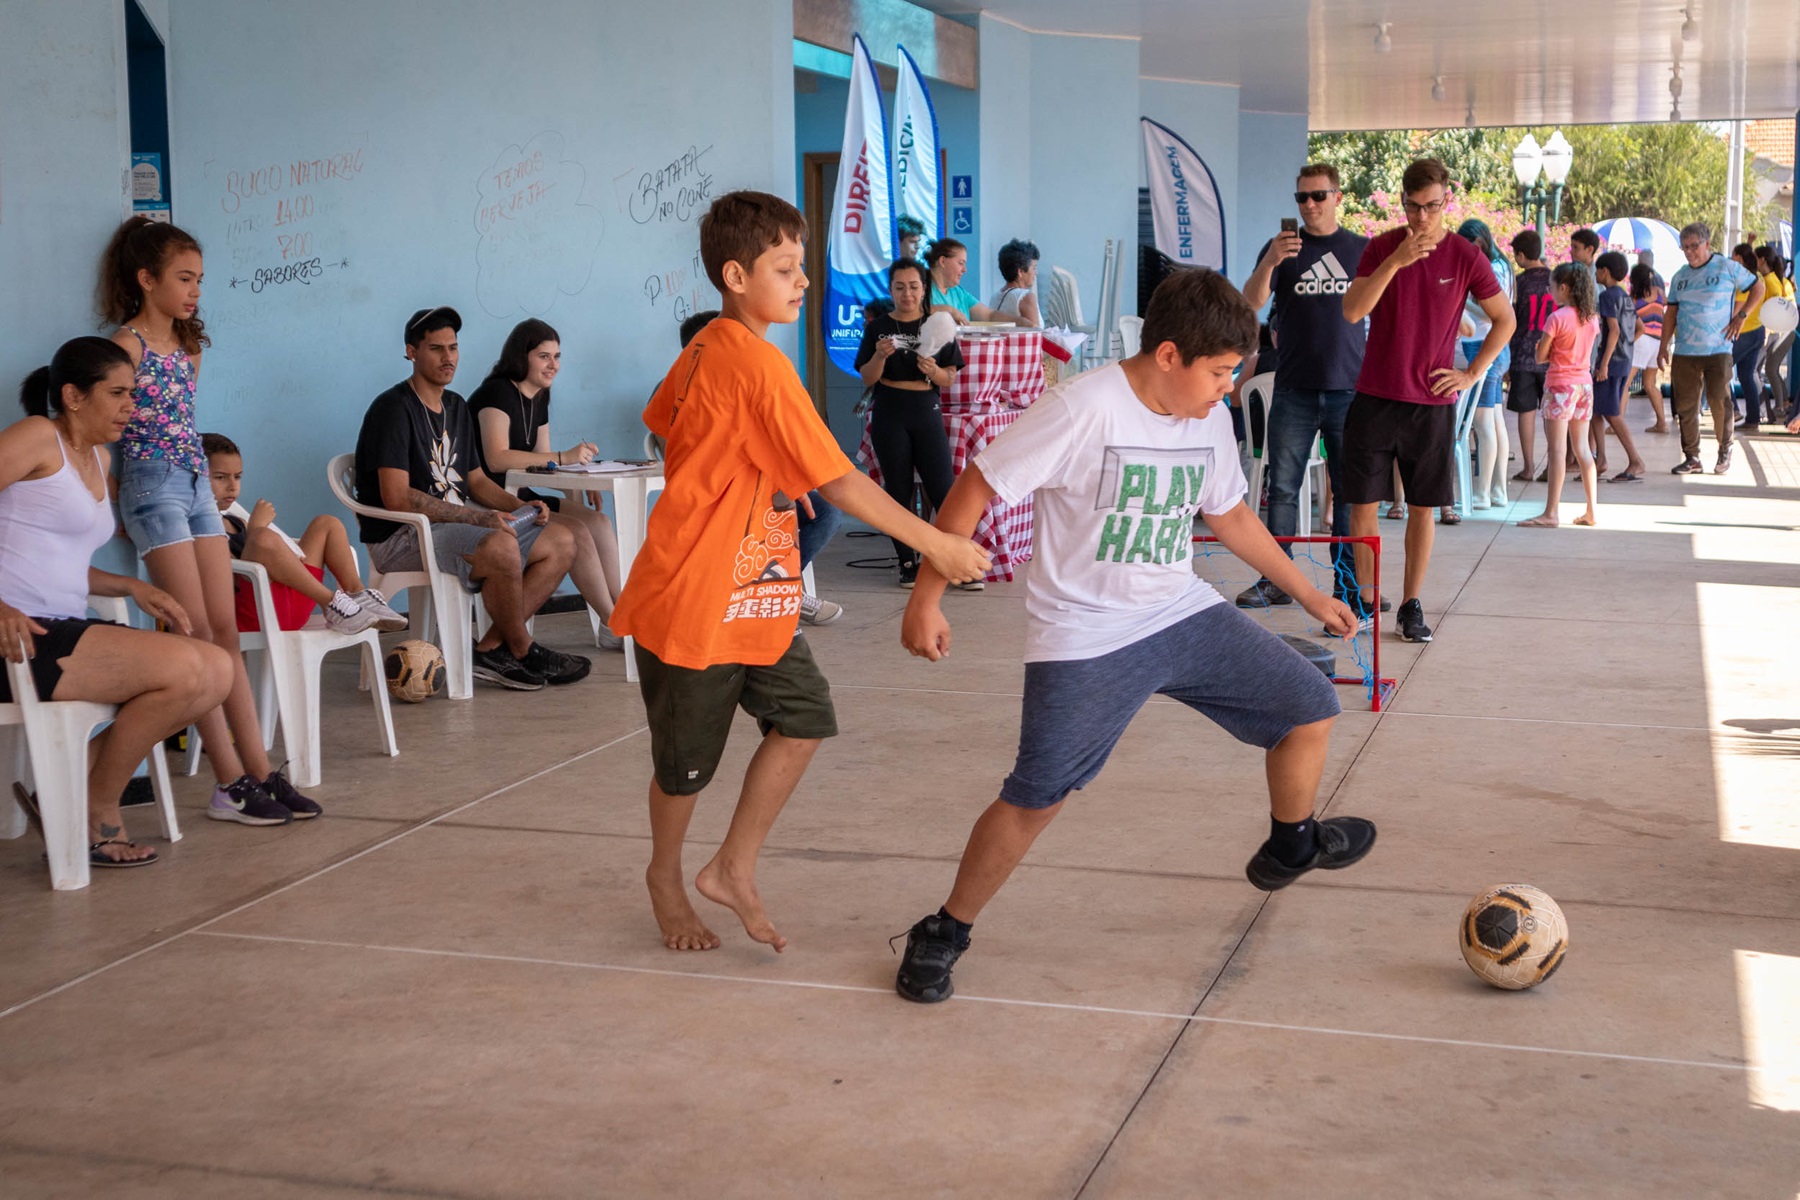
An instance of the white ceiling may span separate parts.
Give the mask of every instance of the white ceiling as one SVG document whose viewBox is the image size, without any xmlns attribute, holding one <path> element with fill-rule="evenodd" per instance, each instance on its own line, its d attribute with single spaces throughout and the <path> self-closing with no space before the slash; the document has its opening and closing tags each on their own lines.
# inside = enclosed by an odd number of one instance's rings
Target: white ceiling
<svg viewBox="0 0 1800 1200">
<path fill-rule="evenodd" d="M 913 0 L 939 14 L 964 18 L 981 11 L 1033 30 L 1141 37 L 1141 75 L 1240 85 L 1243 110 L 1308 113 L 1313 130 L 1455 126 L 1466 123 L 1472 107 L 1475 125 L 1662 121 L 1670 119 L 1671 64 L 1682 62 L 1681 118 L 1691 120 L 1792 116 L 1800 106 L 1800 0 L 1693 0 L 1693 39 L 1682 39 L 1683 3 L 1673 0 Z M 1390 52 L 1375 49 L 1377 22 L 1389 22 Z M 1432 100 L 1432 76 L 1441 76 L 1445 99 Z"/>
</svg>

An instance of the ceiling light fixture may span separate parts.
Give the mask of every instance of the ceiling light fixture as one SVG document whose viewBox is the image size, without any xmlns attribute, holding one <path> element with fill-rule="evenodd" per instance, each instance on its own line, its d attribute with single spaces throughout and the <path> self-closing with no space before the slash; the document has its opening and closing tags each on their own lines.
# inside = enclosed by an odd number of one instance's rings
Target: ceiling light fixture
<svg viewBox="0 0 1800 1200">
<path fill-rule="evenodd" d="M 1683 9 L 1684 20 L 1680 28 L 1680 34 L 1682 41 L 1691 43 L 1698 40 L 1699 34 L 1699 25 L 1692 16 L 1691 5 Z"/>
<path fill-rule="evenodd" d="M 1390 52 L 1392 48 L 1392 40 L 1389 34 L 1390 22 L 1377 22 L 1376 27 L 1376 34 L 1373 44 L 1375 49 L 1378 53 L 1385 54 Z"/>
<path fill-rule="evenodd" d="M 1446 91 L 1443 82 L 1442 76 L 1434 76 L 1431 91 L 1431 100 L 1438 102 L 1442 102 L 1446 96 Z"/>
</svg>

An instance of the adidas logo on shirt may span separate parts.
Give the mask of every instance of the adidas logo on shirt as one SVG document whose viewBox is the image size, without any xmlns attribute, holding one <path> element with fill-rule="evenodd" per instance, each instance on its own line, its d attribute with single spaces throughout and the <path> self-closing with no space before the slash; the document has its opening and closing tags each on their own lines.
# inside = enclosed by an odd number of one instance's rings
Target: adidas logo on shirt
<svg viewBox="0 0 1800 1200">
<path fill-rule="evenodd" d="M 1342 295 L 1346 293 L 1351 281 L 1333 252 L 1327 252 L 1302 274 L 1294 286 L 1295 295 Z"/>
</svg>

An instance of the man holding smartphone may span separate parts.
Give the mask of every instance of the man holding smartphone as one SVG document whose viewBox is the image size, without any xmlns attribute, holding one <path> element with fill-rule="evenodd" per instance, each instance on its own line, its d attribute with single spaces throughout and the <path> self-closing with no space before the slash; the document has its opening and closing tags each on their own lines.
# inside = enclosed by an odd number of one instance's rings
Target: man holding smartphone
<svg viewBox="0 0 1800 1200">
<path fill-rule="evenodd" d="M 1334 500 L 1331 524 L 1333 536 L 1349 536 L 1349 506 L 1342 501 L 1340 470 L 1344 424 L 1364 355 L 1365 326 L 1344 322 L 1342 303 L 1368 239 L 1339 227 L 1337 215 L 1342 195 L 1336 166 L 1320 162 L 1301 168 L 1294 195 L 1300 219 L 1283 218 L 1280 233 L 1262 248 L 1257 266 L 1243 287 L 1243 295 L 1254 308 L 1270 303 L 1268 320 L 1275 344 L 1275 379 L 1264 449 L 1269 494 L 1267 524 L 1273 536 L 1292 536 L 1297 532 L 1299 487 L 1316 438 L 1323 435 Z M 1370 614 L 1361 605 L 1349 546 L 1337 546 L 1333 555 L 1336 579 L 1333 592 L 1362 619 Z M 1254 608 L 1290 604 L 1291 597 L 1265 577 L 1236 597 L 1237 607 Z"/>
</svg>

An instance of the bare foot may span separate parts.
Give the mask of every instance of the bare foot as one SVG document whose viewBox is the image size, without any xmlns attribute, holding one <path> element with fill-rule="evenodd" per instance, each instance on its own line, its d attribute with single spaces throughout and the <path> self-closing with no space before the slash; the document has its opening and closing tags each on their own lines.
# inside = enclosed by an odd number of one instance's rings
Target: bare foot
<svg viewBox="0 0 1800 1200">
<path fill-rule="evenodd" d="M 1589 527 L 1594 527 L 1597 523 L 1595 519 L 1592 515 L 1583 514 L 1585 515 L 1578 517 L 1573 520 L 1572 524 L 1576 526 Z"/>
<path fill-rule="evenodd" d="M 646 880 L 656 918 L 667 949 L 684 951 L 717 949 L 721 944 L 720 939 L 705 926 L 691 905 L 685 888 L 677 877 L 672 887 L 658 881 L 648 870 Z"/>
<path fill-rule="evenodd" d="M 695 881 L 695 887 L 706 898 L 731 909 L 739 917 L 748 935 L 754 940 L 771 946 L 778 952 L 783 951 L 788 941 L 776 931 L 766 914 L 753 880 L 729 875 L 715 858 L 700 871 Z"/>
<path fill-rule="evenodd" d="M 1518 526 L 1537 528 L 1553 528 L 1559 526 L 1559 518 L 1544 513 L 1543 515 L 1518 522 Z"/>
</svg>

